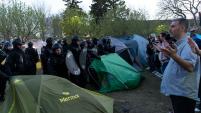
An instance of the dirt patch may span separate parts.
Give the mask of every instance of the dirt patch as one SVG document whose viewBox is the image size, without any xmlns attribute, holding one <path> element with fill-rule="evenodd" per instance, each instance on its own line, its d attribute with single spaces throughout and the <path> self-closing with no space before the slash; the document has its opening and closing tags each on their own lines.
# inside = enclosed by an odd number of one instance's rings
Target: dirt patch
<svg viewBox="0 0 201 113">
<path fill-rule="evenodd" d="M 106 95 L 111 97 L 114 98 L 115 101 L 114 110 L 115 108 L 114 113 L 168 113 L 171 109 L 171 104 L 169 98 L 160 93 L 160 86 L 161 80 L 157 77 L 155 76 L 151 73 L 146 71 L 141 74 L 145 77 L 145 79 L 142 83 L 137 89 L 121 91 L 110 93 L 106 94 Z"/>
</svg>

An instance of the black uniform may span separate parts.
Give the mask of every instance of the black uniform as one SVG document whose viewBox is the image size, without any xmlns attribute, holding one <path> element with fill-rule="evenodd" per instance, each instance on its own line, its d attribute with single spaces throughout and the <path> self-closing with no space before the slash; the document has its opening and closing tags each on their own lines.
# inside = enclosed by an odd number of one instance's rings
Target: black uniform
<svg viewBox="0 0 201 113">
<path fill-rule="evenodd" d="M 81 69 L 80 62 L 79 63 L 79 58 L 81 50 L 79 43 L 78 45 L 79 40 L 77 36 L 74 36 L 72 40 L 72 42 L 70 46 L 70 51 L 72 52 L 76 62 L 79 68 Z M 70 78 L 72 82 L 82 87 L 85 87 L 86 83 L 83 71 L 82 70 L 79 76 L 78 76 L 71 74 L 70 73 Z"/>
<path fill-rule="evenodd" d="M 12 44 L 11 43 L 7 41 L 8 42 L 5 42 L 3 49 L 4 52 L 8 55 L 9 55 L 12 49 Z"/>
<path fill-rule="evenodd" d="M 49 59 L 52 53 L 52 42 L 53 42 L 52 38 L 48 38 L 46 41 L 47 45 L 41 48 L 41 60 L 43 72 L 43 74 L 49 74 L 47 73 L 48 71 L 47 67 L 48 68 L 47 62 L 48 64 L 48 59 Z"/>
<path fill-rule="evenodd" d="M 3 101 L 4 99 L 6 84 L 6 80 L 7 82 L 8 77 L 4 72 L 5 68 L 4 70 L 4 65 L 0 65 L 0 101 Z M 0 51 L 0 62 L 3 62 L 5 59 L 7 55 L 1 50 Z"/>
<path fill-rule="evenodd" d="M 19 39 L 15 39 L 13 42 L 13 46 L 14 48 L 7 57 L 4 65 L 5 71 L 6 74 L 4 74 L 10 77 L 16 75 L 27 75 L 29 71 L 28 71 L 26 67 L 29 65 L 27 65 L 28 59 L 27 61 L 26 56 L 24 52 L 21 48 L 22 44 L 21 40 L 18 38 Z M 4 85 L 6 85 L 6 82 L 4 82 Z"/>
<path fill-rule="evenodd" d="M 26 69 L 27 65 L 26 66 L 27 62 L 26 56 L 23 50 L 22 50 L 18 48 L 14 48 L 9 55 L 6 60 L 5 65 L 5 69 L 6 73 L 10 76 L 17 75 L 24 75 L 28 74 L 27 67 Z"/>
<path fill-rule="evenodd" d="M 65 62 L 65 57 L 61 54 L 62 55 L 58 55 L 56 54 L 54 52 L 48 60 L 48 74 L 50 75 L 54 75 L 65 78 L 68 78 L 68 73 L 67 68 Z"/>
<path fill-rule="evenodd" d="M 31 46 L 30 45 L 27 49 L 26 47 L 25 54 L 26 54 L 28 58 L 30 63 L 28 69 L 29 67 L 30 72 L 28 73 L 31 75 L 35 75 L 36 73 L 36 63 L 38 62 L 39 58 L 37 50 L 35 49 Z"/>
<path fill-rule="evenodd" d="M 56 43 L 57 44 L 54 44 L 52 48 L 53 52 L 53 53 L 48 60 L 48 74 L 53 75 L 60 76 L 58 77 L 68 78 L 68 73 L 67 68 L 65 62 L 65 58 L 63 54 L 61 52 L 61 48 L 62 48 L 60 44 Z M 60 53 L 56 53 L 57 48 L 58 49 L 60 49 Z"/>
<path fill-rule="evenodd" d="M 65 39 L 63 42 L 62 52 L 63 50 L 63 55 L 66 56 L 68 49 L 69 51 L 69 46 L 67 42 L 66 41 Z"/>
</svg>

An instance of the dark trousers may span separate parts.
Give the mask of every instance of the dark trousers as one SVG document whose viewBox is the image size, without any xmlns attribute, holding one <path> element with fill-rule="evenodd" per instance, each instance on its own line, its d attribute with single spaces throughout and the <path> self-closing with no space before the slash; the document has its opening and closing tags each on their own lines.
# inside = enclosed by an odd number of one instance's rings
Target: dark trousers
<svg viewBox="0 0 201 113">
<path fill-rule="evenodd" d="M 82 71 L 80 75 L 76 75 L 70 74 L 70 81 L 79 86 L 84 88 L 86 85 L 86 79 L 84 77 Z"/>
<path fill-rule="evenodd" d="M 5 94 L 6 84 L 7 80 L 4 78 L 0 78 L 0 100 L 2 100 L 4 98 Z"/>
<path fill-rule="evenodd" d="M 175 113 L 196 113 L 194 111 L 196 103 L 196 101 L 192 99 L 180 96 L 176 96 L 172 95 L 170 96 L 174 112 Z"/>
</svg>

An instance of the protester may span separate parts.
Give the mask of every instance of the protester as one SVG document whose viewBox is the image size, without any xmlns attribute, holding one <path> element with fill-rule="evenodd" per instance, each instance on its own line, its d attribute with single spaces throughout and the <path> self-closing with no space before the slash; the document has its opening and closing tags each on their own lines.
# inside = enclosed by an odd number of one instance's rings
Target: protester
<svg viewBox="0 0 201 113">
<path fill-rule="evenodd" d="M 147 51 L 146 52 L 148 56 L 148 64 L 150 68 L 149 70 L 152 72 L 156 71 L 160 72 L 161 63 L 160 63 L 158 55 L 160 50 L 158 49 L 157 51 L 157 45 L 161 43 L 160 42 L 159 39 L 157 39 L 155 34 L 153 32 L 148 38 L 149 43 L 148 43 L 147 47 Z"/>
<path fill-rule="evenodd" d="M 200 75 L 199 70 L 200 72 L 200 59 L 198 55 L 194 54 L 187 42 L 187 37 L 188 21 L 185 19 L 176 19 L 171 22 L 170 29 L 171 34 L 174 36 L 177 41 L 176 42 L 174 46 L 169 46 L 165 48 L 161 48 L 163 52 L 170 57 L 170 60 L 164 72 L 162 81 L 161 86 L 161 92 L 166 95 L 170 97 L 172 104 L 174 112 L 175 113 L 194 113 L 194 109 L 195 107 L 196 101 L 198 98 L 198 86 Z"/>
<path fill-rule="evenodd" d="M 163 32 L 161 32 L 159 36 L 159 42 L 161 42 L 154 45 L 154 46 L 159 52 L 159 54 L 158 55 L 161 66 L 160 68 L 160 72 L 163 73 L 169 61 L 169 57 L 162 52 L 161 49 L 162 48 L 169 46 L 169 44 L 167 40 L 166 40 L 168 36 L 169 38 L 169 35 L 167 33 Z"/>
</svg>

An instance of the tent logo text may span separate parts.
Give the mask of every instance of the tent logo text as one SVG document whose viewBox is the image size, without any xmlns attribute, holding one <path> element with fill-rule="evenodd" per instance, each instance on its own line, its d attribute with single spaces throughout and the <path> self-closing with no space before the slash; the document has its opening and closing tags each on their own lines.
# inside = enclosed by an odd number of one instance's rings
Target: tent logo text
<svg viewBox="0 0 201 113">
<path fill-rule="evenodd" d="M 58 100 L 62 103 L 72 101 L 78 99 L 80 96 L 77 94 L 73 96 L 69 96 L 71 94 L 68 92 L 63 92 L 62 94 L 66 96 L 67 96 L 69 97 L 63 97 Z"/>
</svg>

